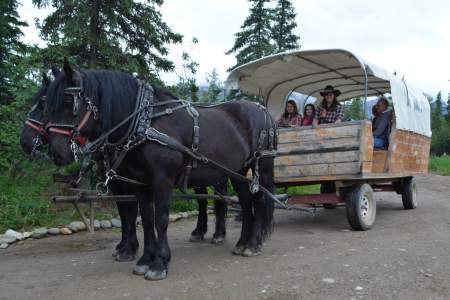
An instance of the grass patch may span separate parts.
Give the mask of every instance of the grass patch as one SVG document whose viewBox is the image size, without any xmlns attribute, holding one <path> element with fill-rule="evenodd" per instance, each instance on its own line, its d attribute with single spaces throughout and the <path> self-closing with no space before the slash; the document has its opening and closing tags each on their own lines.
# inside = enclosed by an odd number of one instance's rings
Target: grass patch
<svg viewBox="0 0 450 300">
<path fill-rule="evenodd" d="M 429 170 L 432 172 L 437 174 L 446 176 L 450 176 L 450 155 L 445 155 L 438 157 L 439 156 L 434 156 L 430 157 L 429 164 Z"/>
<path fill-rule="evenodd" d="M 291 195 L 302 195 L 315 194 L 319 194 L 320 192 L 320 184 L 313 184 L 315 185 L 311 185 L 299 186 L 289 187 L 286 192 L 286 188 L 277 188 L 276 192 L 278 193 L 276 194 L 282 194 L 287 193 Z"/>
<path fill-rule="evenodd" d="M 25 162 L 20 165 L 20 169 L 14 171 L 14 176 L 7 174 L 0 176 L 0 233 L 8 228 L 21 229 L 26 229 L 33 227 L 48 225 L 67 221 L 69 218 L 64 215 L 55 214 L 55 209 L 49 201 L 49 194 L 53 191 L 48 188 L 52 186 L 51 175 L 54 172 L 55 168 L 43 163 L 33 163 Z"/>
</svg>

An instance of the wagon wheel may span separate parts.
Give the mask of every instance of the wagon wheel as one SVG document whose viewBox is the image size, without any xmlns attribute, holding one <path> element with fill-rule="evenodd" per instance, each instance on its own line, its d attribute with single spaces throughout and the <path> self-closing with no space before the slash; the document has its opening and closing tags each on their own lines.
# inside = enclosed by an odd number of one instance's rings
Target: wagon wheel
<svg viewBox="0 0 450 300">
<path fill-rule="evenodd" d="M 375 220 L 376 214 L 376 203 L 373 196 L 373 191 L 370 185 L 366 183 L 362 184 L 358 184 L 350 189 L 346 196 L 346 202 L 347 218 L 349 223 L 353 229 L 358 230 L 366 230 L 370 229 L 373 225 Z"/>
<path fill-rule="evenodd" d="M 418 197 L 417 186 L 416 181 L 414 177 L 405 178 L 405 179 L 403 183 L 402 196 L 402 200 L 404 208 L 405 209 L 414 209 L 417 207 L 418 203 Z"/>
<path fill-rule="evenodd" d="M 321 184 L 320 188 L 320 192 L 321 194 L 328 193 L 334 193 L 336 192 L 335 183 L 333 182 L 331 183 L 327 183 Z M 324 203 L 323 206 L 326 209 L 334 209 L 338 206 L 335 204 Z"/>
</svg>

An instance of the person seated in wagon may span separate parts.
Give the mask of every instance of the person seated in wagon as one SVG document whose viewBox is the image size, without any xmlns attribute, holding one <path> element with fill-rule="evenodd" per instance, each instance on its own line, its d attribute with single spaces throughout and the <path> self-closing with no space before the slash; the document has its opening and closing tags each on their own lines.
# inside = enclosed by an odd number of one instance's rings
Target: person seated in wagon
<svg viewBox="0 0 450 300">
<path fill-rule="evenodd" d="M 391 110 L 388 110 L 389 102 L 385 97 L 380 97 L 375 105 L 376 110 L 377 114 L 372 125 L 372 132 L 374 139 L 374 149 L 385 149 L 387 145 L 389 132 L 390 123 L 392 118 Z"/>
<path fill-rule="evenodd" d="M 327 85 L 324 90 L 319 93 L 324 98 L 321 104 L 316 111 L 316 115 L 314 120 L 313 125 L 323 124 L 338 123 L 343 121 L 344 115 L 344 110 L 342 105 L 338 102 L 337 98 L 341 93 L 340 91 L 335 89 L 332 85 Z"/>
<path fill-rule="evenodd" d="M 277 126 L 280 127 L 296 127 L 301 126 L 302 119 L 300 114 L 298 113 L 298 109 L 295 101 L 291 99 L 286 102 L 286 104 L 284 112 L 279 120 L 277 120 Z"/>
</svg>

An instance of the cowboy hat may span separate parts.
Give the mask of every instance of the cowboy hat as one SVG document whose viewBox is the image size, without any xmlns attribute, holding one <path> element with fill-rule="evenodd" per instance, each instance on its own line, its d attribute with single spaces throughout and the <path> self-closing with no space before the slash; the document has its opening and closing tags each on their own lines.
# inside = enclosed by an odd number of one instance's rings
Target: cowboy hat
<svg viewBox="0 0 450 300">
<path fill-rule="evenodd" d="M 340 95 L 341 94 L 340 90 L 335 90 L 333 86 L 331 85 L 327 85 L 324 90 L 323 89 L 320 93 L 320 95 L 324 97 L 326 95 L 324 94 L 330 93 L 334 93 L 336 97 Z"/>
</svg>

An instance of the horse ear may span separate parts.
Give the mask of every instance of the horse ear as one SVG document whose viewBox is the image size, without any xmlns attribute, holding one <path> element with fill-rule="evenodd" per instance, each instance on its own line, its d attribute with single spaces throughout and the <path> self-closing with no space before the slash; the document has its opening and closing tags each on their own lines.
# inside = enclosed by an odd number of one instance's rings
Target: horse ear
<svg viewBox="0 0 450 300">
<path fill-rule="evenodd" d="M 68 57 L 64 57 L 64 62 L 63 71 L 69 83 L 73 83 L 73 76 L 74 72 L 67 58 Z"/>
<path fill-rule="evenodd" d="M 52 66 L 51 69 L 53 76 L 56 78 L 61 72 L 59 69 L 54 66 Z"/>
<path fill-rule="evenodd" d="M 45 74 L 47 73 L 42 73 L 42 83 L 44 86 L 48 86 L 50 83 L 50 81 L 47 75 Z"/>
</svg>

